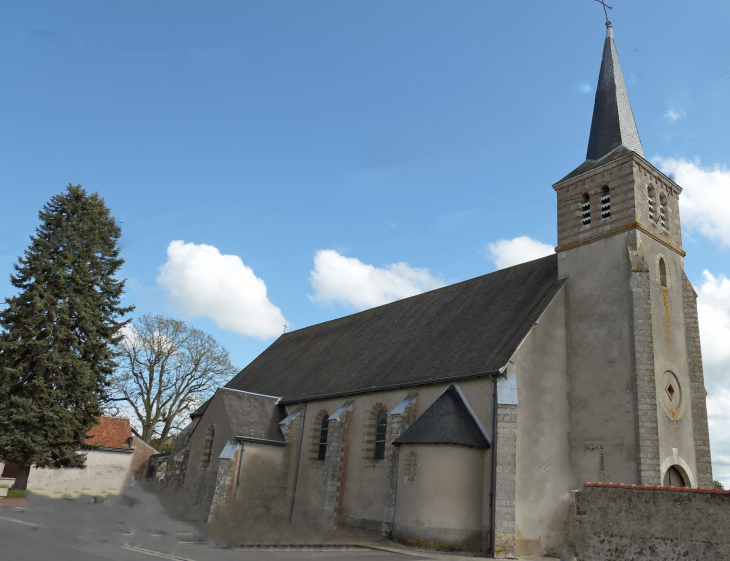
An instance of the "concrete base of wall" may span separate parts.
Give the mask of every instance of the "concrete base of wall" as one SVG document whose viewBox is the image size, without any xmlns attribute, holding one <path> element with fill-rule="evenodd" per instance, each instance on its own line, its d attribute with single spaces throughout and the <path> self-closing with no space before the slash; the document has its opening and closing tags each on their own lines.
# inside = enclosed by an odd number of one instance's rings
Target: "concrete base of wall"
<svg viewBox="0 0 730 561">
<path fill-rule="evenodd" d="M 395 523 L 393 527 L 393 540 L 410 546 L 430 548 L 447 551 L 480 551 L 484 540 L 481 530 L 464 530 L 444 528 L 433 528 L 406 526 Z"/>
</svg>

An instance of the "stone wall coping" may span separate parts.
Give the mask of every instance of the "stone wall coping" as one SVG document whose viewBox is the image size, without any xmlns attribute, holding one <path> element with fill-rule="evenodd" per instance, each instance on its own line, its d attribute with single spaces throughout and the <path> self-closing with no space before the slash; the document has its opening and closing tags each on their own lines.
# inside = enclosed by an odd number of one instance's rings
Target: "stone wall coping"
<svg viewBox="0 0 730 561">
<path fill-rule="evenodd" d="M 649 490 L 698 493 L 711 494 L 720 494 L 725 495 L 730 494 L 730 490 L 724 490 L 712 488 L 705 488 L 701 487 L 697 488 L 668 486 L 650 485 L 625 484 L 594 482 L 586 482 L 583 487 L 616 488 L 638 490 Z"/>
</svg>

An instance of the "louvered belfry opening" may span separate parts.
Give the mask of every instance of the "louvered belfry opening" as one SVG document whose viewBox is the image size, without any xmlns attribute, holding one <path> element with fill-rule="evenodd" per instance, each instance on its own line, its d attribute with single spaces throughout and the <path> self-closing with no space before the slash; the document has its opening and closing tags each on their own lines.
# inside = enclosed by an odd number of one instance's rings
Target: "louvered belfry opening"
<svg viewBox="0 0 730 561">
<path fill-rule="evenodd" d="M 583 196 L 581 208 L 582 214 L 582 223 L 584 226 L 590 224 L 591 220 L 590 201 L 590 197 L 588 193 L 585 193 Z"/>
<path fill-rule="evenodd" d="M 608 186 L 604 186 L 602 190 L 601 203 L 601 219 L 610 218 L 611 214 L 610 190 L 609 190 Z"/>
</svg>

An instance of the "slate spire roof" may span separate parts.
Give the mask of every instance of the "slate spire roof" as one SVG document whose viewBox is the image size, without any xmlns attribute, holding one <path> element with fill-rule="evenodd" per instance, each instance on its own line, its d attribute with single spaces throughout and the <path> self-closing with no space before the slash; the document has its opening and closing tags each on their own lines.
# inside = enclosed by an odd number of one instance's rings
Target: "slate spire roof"
<svg viewBox="0 0 730 561">
<path fill-rule="evenodd" d="M 590 161 L 599 160 L 622 145 L 644 157 L 643 149 L 628 96 L 620 65 L 614 40 L 611 22 L 606 21 L 607 30 L 595 99 L 594 109 L 586 159 Z"/>
</svg>

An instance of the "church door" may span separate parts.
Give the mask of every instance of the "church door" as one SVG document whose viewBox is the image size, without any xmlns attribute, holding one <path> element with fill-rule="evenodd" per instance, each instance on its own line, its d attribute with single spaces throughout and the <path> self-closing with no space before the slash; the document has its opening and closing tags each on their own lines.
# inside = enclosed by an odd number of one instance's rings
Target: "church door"
<svg viewBox="0 0 730 561">
<path fill-rule="evenodd" d="M 679 487 L 683 487 L 687 486 L 681 473 L 675 466 L 670 466 L 665 475 L 663 485 L 667 487 L 670 486 Z"/>
</svg>

